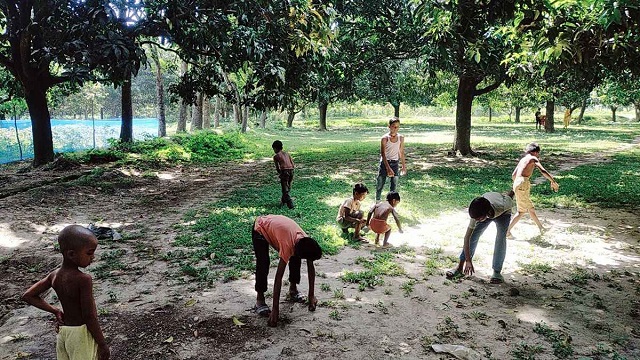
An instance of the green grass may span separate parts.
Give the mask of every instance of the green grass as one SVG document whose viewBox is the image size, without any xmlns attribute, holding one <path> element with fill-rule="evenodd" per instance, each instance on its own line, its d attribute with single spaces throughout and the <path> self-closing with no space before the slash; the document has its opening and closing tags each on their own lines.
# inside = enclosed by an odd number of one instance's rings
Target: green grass
<svg viewBox="0 0 640 360">
<path fill-rule="evenodd" d="M 204 261 L 210 266 L 221 266 L 243 272 L 253 271 L 254 264 L 250 228 L 256 216 L 267 214 L 281 214 L 291 217 L 311 236 L 318 240 L 325 255 L 333 255 L 349 243 L 334 223 L 338 205 L 350 195 L 353 183 L 364 182 L 371 191 L 362 204 L 365 210 L 373 201 L 380 136 L 387 130 L 383 117 L 374 119 L 348 118 L 330 124 L 331 130 L 327 132 L 316 131 L 313 121 L 292 129 L 276 126 L 262 130 L 253 130 L 241 136 L 240 151 L 231 153 L 231 159 L 265 159 L 248 180 L 223 199 L 206 207 L 189 211 L 184 222 L 193 221 L 193 225 L 179 226 L 174 245 L 186 251 L 181 256 L 165 258 L 194 267 Z M 611 126 L 604 121 L 597 121 L 548 134 L 535 131 L 533 124 L 490 123 L 480 122 L 472 127 L 472 147 L 481 153 L 478 158 L 447 158 L 453 136 L 452 121 L 410 118 L 403 121 L 400 132 L 406 135 L 408 174 L 400 178 L 399 187 L 402 201 L 397 208 L 404 226 L 411 226 L 446 212 L 464 209 L 473 198 L 487 191 L 507 191 L 511 186 L 511 173 L 528 141 L 537 141 L 542 146 L 542 163 L 558 180 L 561 187 L 558 193 L 552 192 L 546 183 L 532 187 L 532 198 L 537 207 L 561 207 L 584 208 L 592 206 L 618 207 L 626 209 L 640 206 L 640 172 L 637 166 L 640 161 L 640 150 L 634 149 L 614 154 L 611 162 L 579 166 L 564 172 L 557 171 L 569 159 L 581 160 L 597 152 L 611 152 L 630 142 L 640 128 L 638 124 Z M 291 153 L 296 163 L 292 194 L 296 203 L 294 211 L 278 207 L 280 189 L 271 160 L 271 143 L 277 139 L 283 140 L 285 150 Z M 368 269 L 363 273 L 348 272 L 343 279 L 368 287 L 382 283 L 381 273 Z M 435 254 L 427 263 L 426 277 L 432 275 L 450 264 L 450 260 Z M 196 279 L 204 277 L 196 270 Z"/>
</svg>

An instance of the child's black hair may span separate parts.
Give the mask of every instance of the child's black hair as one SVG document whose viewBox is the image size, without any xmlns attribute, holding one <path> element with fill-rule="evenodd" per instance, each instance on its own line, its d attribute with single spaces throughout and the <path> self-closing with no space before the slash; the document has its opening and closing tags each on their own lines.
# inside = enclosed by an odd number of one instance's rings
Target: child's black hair
<svg viewBox="0 0 640 360">
<path fill-rule="evenodd" d="M 540 152 L 540 147 L 537 143 L 533 142 L 529 144 L 528 144 L 524 151 L 528 154 L 529 154 L 533 152 Z"/>
<path fill-rule="evenodd" d="M 391 200 L 396 200 L 400 201 L 400 196 L 398 192 L 392 191 L 387 194 L 386 199 L 389 202 L 391 202 Z"/>
<path fill-rule="evenodd" d="M 367 186 L 362 183 L 356 183 L 353 188 L 353 193 L 354 197 L 358 192 L 359 194 L 363 193 L 367 193 L 369 192 Z"/>
<path fill-rule="evenodd" d="M 79 225 L 69 225 L 60 231 L 58 238 L 58 243 L 60 248 L 60 252 L 64 254 L 66 251 L 73 250 L 78 250 L 87 245 L 91 241 L 90 239 L 96 236 L 89 229 Z"/>
<path fill-rule="evenodd" d="M 389 125 L 391 125 L 397 122 L 400 122 L 400 119 L 397 117 L 391 117 L 389 120 Z"/>
<path fill-rule="evenodd" d="M 320 259 L 322 255 L 322 250 L 318 243 L 314 239 L 310 237 L 304 237 L 297 242 L 295 246 L 295 256 L 310 261 L 314 261 Z"/>
<path fill-rule="evenodd" d="M 469 206 L 468 212 L 471 218 L 475 219 L 487 216 L 492 213 L 492 209 L 491 204 L 489 200 L 483 197 L 478 197 L 473 199 Z"/>
<path fill-rule="evenodd" d="M 272 144 L 272 148 L 275 150 L 280 151 L 283 149 L 283 143 L 279 140 L 275 140 Z"/>
</svg>

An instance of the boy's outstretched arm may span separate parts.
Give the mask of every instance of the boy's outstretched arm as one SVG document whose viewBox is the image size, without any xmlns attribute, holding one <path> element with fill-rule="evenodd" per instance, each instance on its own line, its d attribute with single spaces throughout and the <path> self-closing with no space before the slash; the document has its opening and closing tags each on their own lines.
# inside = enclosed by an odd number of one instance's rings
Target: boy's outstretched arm
<svg viewBox="0 0 640 360">
<path fill-rule="evenodd" d="M 97 311 L 92 291 L 93 288 L 91 276 L 87 274 L 83 274 L 78 281 L 80 289 L 80 305 L 82 314 L 82 318 L 88 330 L 97 344 L 98 348 L 98 360 L 108 360 L 110 357 L 110 350 L 107 344 L 99 324 L 97 316 Z"/>
<path fill-rule="evenodd" d="M 394 208 L 394 210 L 392 210 L 392 214 L 396 223 L 397 227 L 398 227 L 398 231 L 401 233 L 403 233 L 403 232 L 399 218 L 398 214 L 397 213 Z"/>
<path fill-rule="evenodd" d="M 465 262 L 463 272 L 468 275 L 473 275 L 474 271 L 474 267 L 472 262 L 472 258 L 470 252 L 470 239 L 472 234 L 474 230 L 468 227 L 464 237 L 464 241 L 463 250 L 465 258 Z"/>
<path fill-rule="evenodd" d="M 53 272 L 46 277 L 42 279 L 32 286 L 21 296 L 22 300 L 40 309 L 54 314 L 59 325 L 64 325 L 63 316 L 63 312 L 62 310 L 51 305 L 39 296 L 44 292 L 52 287 L 52 278 L 54 274 Z"/>
<path fill-rule="evenodd" d="M 545 169 L 539 161 L 535 163 L 537 168 L 539 169 L 543 176 L 549 180 L 551 188 L 555 191 L 558 191 L 559 187 L 559 185 L 555 180 L 551 174 Z"/>
<path fill-rule="evenodd" d="M 276 327 L 277 325 L 279 313 L 279 306 L 281 289 L 282 285 L 282 281 L 283 277 L 287 264 L 281 257 L 276 272 L 274 283 L 273 298 L 273 303 L 271 312 L 268 321 L 268 325 L 272 327 Z"/>
<path fill-rule="evenodd" d="M 309 311 L 316 311 L 317 300 L 315 296 L 315 269 L 313 261 L 307 260 L 308 282 L 309 282 L 308 305 Z"/>
</svg>

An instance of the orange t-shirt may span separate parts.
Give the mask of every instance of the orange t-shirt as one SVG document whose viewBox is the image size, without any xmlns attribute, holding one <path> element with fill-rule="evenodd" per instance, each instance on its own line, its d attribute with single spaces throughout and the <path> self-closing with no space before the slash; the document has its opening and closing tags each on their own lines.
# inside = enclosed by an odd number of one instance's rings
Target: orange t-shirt
<svg viewBox="0 0 640 360">
<path fill-rule="evenodd" d="M 283 215 L 267 215 L 257 217 L 254 227 L 254 230 L 261 234 L 273 248 L 277 250 L 281 259 L 288 263 L 290 257 L 294 254 L 295 246 L 299 240 L 307 236 L 295 221 Z"/>
</svg>

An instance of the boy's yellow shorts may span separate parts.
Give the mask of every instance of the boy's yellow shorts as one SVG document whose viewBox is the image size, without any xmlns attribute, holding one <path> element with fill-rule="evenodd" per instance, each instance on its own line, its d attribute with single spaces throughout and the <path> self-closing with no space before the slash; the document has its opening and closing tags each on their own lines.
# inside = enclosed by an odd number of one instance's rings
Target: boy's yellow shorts
<svg viewBox="0 0 640 360">
<path fill-rule="evenodd" d="M 85 325 L 79 326 L 60 326 L 57 337 L 56 350 L 58 360 L 97 360 L 97 344 Z"/>
<path fill-rule="evenodd" d="M 530 198 L 530 181 L 528 177 L 517 177 L 514 181 L 513 188 L 514 193 L 515 191 L 515 196 L 517 204 L 517 208 L 518 212 L 526 212 L 529 210 L 535 208 Z"/>
</svg>

